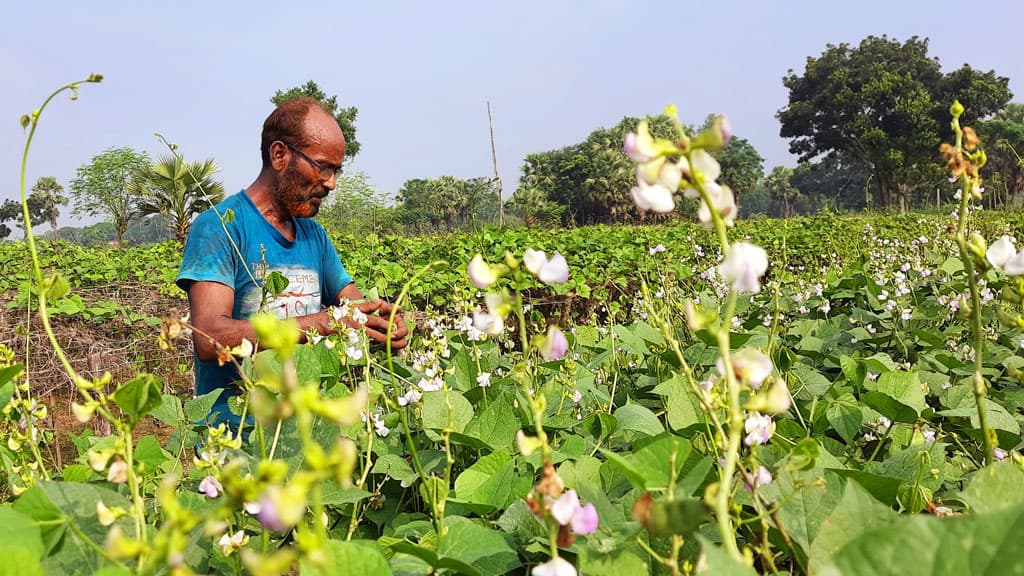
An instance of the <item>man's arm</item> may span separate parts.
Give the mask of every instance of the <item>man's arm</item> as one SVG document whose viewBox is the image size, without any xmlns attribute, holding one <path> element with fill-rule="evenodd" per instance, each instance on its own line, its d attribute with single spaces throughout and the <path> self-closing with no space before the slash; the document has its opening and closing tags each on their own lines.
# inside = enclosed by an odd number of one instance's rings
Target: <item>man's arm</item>
<svg viewBox="0 0 1024 576">
<path fill-rule="evenodd" d="M 218 282 L 196 281 L 191 284 L 188 291 L 191 315 L 190 319 L 198 334 L 194 335 L 195 351 L 200 361 L 213 361 L 217 359 L 217 347 L 214 341 L 224 346 L 238 346 L 244 338 L 256 343 L 255 335 L 250 321 L 231 318 L 234 301 L 234 289 Z M 303 332 L 303 340 L 306 329 L 314 328 L 321 334 L 329 334 L 329 318 L 326 311 L 316 313 L 294 318 Z"/>
<path fill-rule="evenodd" d="M 197 332 L 194 338 L 196 355 L 202 361 L 214 361 L 218 358 L 216 342 L 223 346 L 238 346 L 244 338 L 255 343 L 256 337 L 250 321 L 231 318 L 234 301 L 234 289 L 218 282 L 196 281 L 191 284 L 188 291 L 191 315 L 190 319 Z M 388 319 L 394 305 L 380 300 L 369 302 L 362 302 L 356 305 L 367 317 L 367 322 L 363 327 L 370 338 L 377 342 L 387 342 Z M 306 331 L 313 327 L 320 334 L 325 335 L 337 332 L 331 329 L 331 318 L 325 309 L 319 312 L 294 318 L 302 332 L 300 338 L 304 341 Z M 396 313 L 391 342 L 393 350 L 406 347 L 408 331 L 401 315 Z M 343 298 L 352 301 L 359 301 L 364 298 L 354 283 L 349 283 L 340 292 L 335 300 L 336 304 Z M 356 329 L 360 327 L 349 318 L 342 320 Z"/>
</svg>

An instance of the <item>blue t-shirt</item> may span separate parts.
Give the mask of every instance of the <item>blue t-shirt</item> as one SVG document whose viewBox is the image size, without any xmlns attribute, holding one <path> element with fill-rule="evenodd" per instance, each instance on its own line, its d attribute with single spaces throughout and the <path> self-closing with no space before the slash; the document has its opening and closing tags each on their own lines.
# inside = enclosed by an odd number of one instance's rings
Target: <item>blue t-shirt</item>
<svg viewBox="0 0 1024 576">
<path fill-rule="evenodd" d="M 233 319 L 246 319 L 258 312 L 261 301 L 261 286 L 270 271 L 278 271 L 289 281 L 287 288 L 268 302 L 265 310 L 282 318 L 293 317 L 319 312 L 323 306 L 332 305 L 342 288 L 353 281 L 341 262 L 323 227 L 313 219 L 294 218 L 295 240 L 291 241 L 266 220 L 243 190 L 218 204 L 215 212 L 212 208 L 198 216 L 192 226 L 185 246 L 182 263 L 177 279 L 177 285 L 187 292 L 193 281 L 213 281 L 234 289 Z M 212 410 L 213 423 L 226 421 L 237 427 L 239 418 L 228 411 L 227 399 L 240 391 L 235 384 L 239 379 L 238 371 L 229 363 L 219 367 L 216 361 L 204 362 L 195 357 L 197 396 L 219 389 L 224 390 Z M 223 225 L 217 212 L 224 215 L 233 211 L 234 219 Z M 229 239 L 228 233 L 238 248 L 237 252 Z"/>
</svg>

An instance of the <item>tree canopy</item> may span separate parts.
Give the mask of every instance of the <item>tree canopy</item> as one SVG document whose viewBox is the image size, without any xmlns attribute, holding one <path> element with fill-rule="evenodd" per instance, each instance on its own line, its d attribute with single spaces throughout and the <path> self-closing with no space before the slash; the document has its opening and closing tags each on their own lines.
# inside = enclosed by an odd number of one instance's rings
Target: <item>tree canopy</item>
<svg viewBox="0 0 1024 576">
<path fill-rule="evenodd" d="M 137 214 L 137 198 L 131 194 L 129 188 L 133 179 L 148 170 L 150 163 L 148 156 L 143 152 L 138 152 L 129 147 L 109 149 L 94 157 L 90 162 L 79 167 L 74 178 L 70 184 L 71 192 L 77 202 L 73 213 L 108 217 L 116 230 L 116 241 L 119 245 L 130 222 Z"/>
<path fill-rule="evenodd" d="M 213 179 L 213 175 L 219 171 L 213 159 L 188 163 L 176 156 L 165 156 L 132 180 L 130 187 L 131 193 L 139 198 L 137 211 L 144 216 L 159 214 L 163 216 L 179 242 L 184 243 L 188 235 L 193 218 L 210 207 L 220 202 L 224 196 L 224 187 L 220 182 Z"/>
<path fill-rule="evenodd" d="M 829 45 L 819 57 L 809 57 L 802 75 L 790 70 L 782 81 L 789 91 L 789 104 L 778 112 L 782 136 L 791 139 L 790 150 L 805 161 L 832 154 L 847 157 L 870 166 L 882 207 L 893 206 L 898 198 L 902 204 L 916 188 L 932 189 L 931 179 L 941 177 L 925 166 L 935 164 L 937 147 L 949 131 L 949 107 L 956 98 L 968 109 L 960 121 L 966 125 L 999 111 L 1011 98 L 1007 78 L 996 75 L 994 71 L 980 72 L 966 65 L 948 74 L 941 73 L 939 60 L 928 56 L 928 40 L 913 37 L 903 43 L 886 37 L 869 36 L 856 47 L 847 44 Z"/>
<path fill-rule="evenodd" d="M 355 107 L 343 107 L 339 105 L 337 95 L 327 96 L 314 81 L 311 80 L 301 86 L 294 87 L 284 91 L 278 90 L 270 100 L 275 106 L 297 97 L 306 96 L 314 98 L 321 103 L 324 107 L 336 120 L 344 135 L 346 143 L 345 159 L 351 160 L 360 152 L 360 144 L 356 137 L 356 120 L 359 110 Z"/>
</svg>

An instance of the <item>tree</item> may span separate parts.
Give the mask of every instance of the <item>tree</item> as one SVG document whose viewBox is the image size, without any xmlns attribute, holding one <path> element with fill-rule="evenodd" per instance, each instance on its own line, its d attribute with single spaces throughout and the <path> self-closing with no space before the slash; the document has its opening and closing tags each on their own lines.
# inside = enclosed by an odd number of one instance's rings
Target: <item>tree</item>
<svg viewBox="0 0 1024 576">
<path fill-rule="evenodd" d="M 819 162 L 807 162 L 799 164 L 794 170 L 790 180 L 791 185 L 806 199 L 809 210 L 815 211 L 825 207 L 837 211 L 860 211 L 867 207 L 871 193 L 870 183 L 871 175 L 870 169 L 862 163 L 854 161 L 844 161 L 836 155 L 828 155 Z"/>
<path fill-rule="evenodd" d="M 739 207 L 741 196 L 747 192 L 752 192 L 759 180 L 764 177 L 764 159 L 746 139 L 735 137 L 722 149 L 712 154 L 719 161 L 721 168 L 721 174 L 719 178 L 719 183 L 730 187 L 734 194 L 736 203 Z"/>
<path fill-rule="evenodd" d="M 792 214 L 792 204 L 800 195 L 800 191 L 792 185 L 791 180 L 794 170 L 783 166 L 776 166 L 765 180 L 765 186 L 773 202 L 777 205 L 781 207 L 781 214 L 783 218 L 789 218 Z"/>
<path fill-rule="evenodd" d="M 544 192 L 536 188 L 519 187 L 506 205 L 510 213 L 521 218 L 524 227 L 549 227 L 559 224 L 565 207 L 548 200 Z"/>
<path fill-rule="evenodd" d="M 397 199 L 400 204 L 399 219 L 402 223 L 416 230 L 423 230 L 427 228 L 435 230 L 442 228 L 449 231 L 475 224 L 481 219 L 492 220 L 498 212 L 497 182 L 489 178 L 458 179 L 451 176 L 442 176 L 435 179 L 414 179 L 405 182 L 398 193 Z"/>
<path fill-rule="evenodd" d="M 1012 103 L 993 119 L 981 122 L 976 127 L 987 155 L 987 162 L 982 171 L 986 192 L 984 198 L 990 207 L 1011 205 L 1016 198 L 1024 197 L 1024 158 L 1020 157 L 1024 149 L 1024 104 Z"/>
<path fill-rule="evenodd" d="M 68 204 L 68 198 L 63 195 L 63 187 L 57 182 L 56 178 L 47 176 L 39 178 L 33 187 L 31 196 L 36 196 L 40 205 L 42 219 L 46 221 L 51 227 L 51 232 L 56 233 L 57 227 L 57 223 L 60 213 L 59 206 L 64 206 Z"/>
<path fill-rule="evenodd" d="M 44 195 L 34 192 L 27 197 L 27 205 L 31 225 L 35 227 L 51 220 L 52 212 L 46 203 Z M 18 201 L 8 200 L 0 208 L 0 223 L 9 221 L 13 221 L 18 228 L 25 232 L 24 213 L 22 203 Z M 0 238 L 5 238 L 11 234 L 11 228 L 3 224 L 0 228 Z"/>
<path fill-rule="evenodd" d="M 149 168 L 149 159 L 147 155 L 127 147 L 109 149 L 93 158 L 90 163 L 80 166 L 70 184 L 72 194 L 76 200 L 75 215 L 103 216 L 110 219 L 115 229 L 115 241 L 119 246 L 130 222 L 137 214 L 137 199 L 129 191 L 131 181 Z"/>
<path fill-rule="evenodd" d="M 390 197 L 377 191 L 370 182 L 366 172 L 344 172 L 338 179 L 335 188 L 325 201 L 316 218 L 328 230 L 362 235 L 372 232 L 397 232 L 396 210 Z"/>
<path fill-rule="evenodd" d="M 832 154 L 858 161 L 870 167 L 882 207 L 892 206 L 897 196 L 904 207 L 916 188 L 931 188 L 929 172 L 923 165 L 935 162 L 935 151 L 949 130 L 949 105 L 957 98 L 969 109 L 961 121 L 967 124 L 996 112 L 1009 101 L 1008 79 L 991 72 L 980 73 L 966 65 L 946 76 L 941 73 L 938 60 L 927 56 L 928 40 L 914 37 L 903 43 L 884 37 L 869 36 L 855 48 L 847 44 L 831 45 L 817 58 L 809 57 L 803 75 L 798 75 L 791 70 L 782 81 L 789 91 L 789 104 L 778 112 L 782 136 L 791 139 L 790 150 L 805 161 Z"/>
<path fill-rule="evenodd" d="M 336 95 L 328 97 L 314 81 L 310 80 L 302 86 L 294 87 L 286 91 L 278 90 L 270 101 L 276 106 L 295 98 L 303 96 L 308 96 L 317 100 L 336 120 L 344 135 L 346 143 L 345 159 L 349 160 L 354 158 L 360 150 L 360 144 L 356 138 L 356 128 L 355 124 L 358 113 L 357 107 L 340 107 Z"/>
<path fill-rule="evenodd" d="M 139 214 L 144 216 L 159 214 L 165 217 L 168 226 L 180 243 L 184 243 L 187 238 L 193 218 L 224 198 L 224 187 L 220 182 L 213 180 L 212 176 L 219 171 L 213 159 L 188 163 L 176 156 L 165 156 L 133 178 L 129 186 L 131 194 L 139 198 L 137 210 Z"/>
</svg>

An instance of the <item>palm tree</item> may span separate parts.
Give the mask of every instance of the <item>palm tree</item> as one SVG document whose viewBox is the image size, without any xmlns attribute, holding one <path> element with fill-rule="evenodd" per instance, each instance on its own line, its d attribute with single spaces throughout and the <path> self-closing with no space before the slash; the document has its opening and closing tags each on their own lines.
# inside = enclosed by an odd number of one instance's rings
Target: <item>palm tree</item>
<svg viewBox="0 0 1024 576">
<path fill-rule="evenodd" d="M 193 217 L 220 201 L 224 198 L 223 184 L 212 179 L 212 175 L 219 171 L 213 159 L 188 164 L 178 157 L 166 155 L 132 182 L 131 193 L 140 198 L 138 209 L 139 214 L 144 215 L 160 214 L 164 216 L 179 242 L 184 243 L 188 235 Z"/>
<path fill-rule="evenodd" d="M 67 205 L 69 201 L 68 197 L 62 196 L 63 188 L 53 176 L 40 177 L 32 189 L 32 197 L 35 197 L 39 207 L 41 218 L 49 224 L 56 237 L 57 234 L 57 221 L 60 214 L 59 206 Z"/>
</svg>

